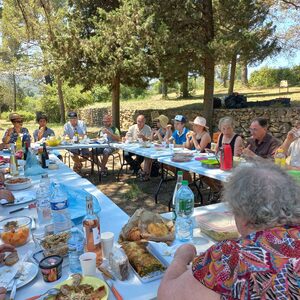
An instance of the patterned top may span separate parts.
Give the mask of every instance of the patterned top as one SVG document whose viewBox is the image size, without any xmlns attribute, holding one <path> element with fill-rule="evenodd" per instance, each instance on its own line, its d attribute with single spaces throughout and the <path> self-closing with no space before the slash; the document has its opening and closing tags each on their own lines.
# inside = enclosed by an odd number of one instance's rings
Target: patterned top
<svg viewBox="0 0 300 300">
<path fill-rule="evenodd" d="M 17 141 L 19 135 L 13 127 L 13 130 L 10 135 L 10 138 L 7 144 L 14 143 Z M 20 133 L 21 134 L 29 134 L 29 132 L 27 128 L 22 127 Z M 8 128 L 5 132 L 3 137 L 2 140 L 4 143 L 4 140 L 7 134 L 9 129 Z"/>
<path fill-rule="evenodd" d="M 79 135 L 85 135 L 87 131 L 86 125 L 85 125 L 84 121 L 78 119 L 77 124 L 74 128 L 70 122 L 67 122 L 64 126 L 64 135 L 68 135 L 71 139 L 74 137 L 76 130 Z"/>
<path fill-rule="evenodd" d="M 245 238 L 237 240 L 226 240 L 213 246 L 194 260 L 192 268 L 194 277 L 208 288 L 220 294 L 220 299 L 224 300 L 247 299 L 251 300 L 300 299 L 300 226 L 281 226 L 250 234 Z"/>
</svg>

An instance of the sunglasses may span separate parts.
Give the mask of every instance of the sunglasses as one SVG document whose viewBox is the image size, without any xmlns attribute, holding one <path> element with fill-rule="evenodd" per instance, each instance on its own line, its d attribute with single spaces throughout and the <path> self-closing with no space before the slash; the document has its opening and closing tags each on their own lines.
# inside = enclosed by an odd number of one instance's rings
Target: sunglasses
<svg viewBox="0 0 300 300">
<path fill-rule="evenodd" d="M 13 123 L 23 124 L 23 121 L 13 121 Z"/>
</svg>

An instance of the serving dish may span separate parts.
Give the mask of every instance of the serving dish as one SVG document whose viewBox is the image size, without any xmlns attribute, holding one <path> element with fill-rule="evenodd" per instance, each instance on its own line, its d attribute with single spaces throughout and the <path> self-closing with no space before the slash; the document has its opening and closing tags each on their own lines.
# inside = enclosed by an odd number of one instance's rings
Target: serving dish
<svg viewBox="0 0 300 300">
<path fill-rule="evenodd" d="M 16 217 L 6 218 L 1 221 L 0 222 L 0 236 L 3 243 L 9 244 L 14 246 L 17 247 L 21 246 L 25 244 L 29 241 L 30 237 L 31 226 L 32 220 L 31 218 L 26 216 L 21 216 L 23 217 Z"/>
<path fill-rule="evenodd" d="M 5 180 L 5 185 L 7 189 L 13 191 L 22 190 L 27 188 L 31 186 L 32 184 L 31 179 L 26 177 L 15 177 Z"/>
</svg>

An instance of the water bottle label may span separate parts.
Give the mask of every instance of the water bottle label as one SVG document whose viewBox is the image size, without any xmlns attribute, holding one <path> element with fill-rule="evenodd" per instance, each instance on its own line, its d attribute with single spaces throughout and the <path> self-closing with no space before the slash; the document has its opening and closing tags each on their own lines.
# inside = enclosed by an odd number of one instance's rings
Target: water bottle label
<svg viewBox="0 0 300 300">
<path fill-rule="evenodd" d="M 51 208 L 51 209 L 56 211 L 66 209 L 68 208 L 68 200 L 62 200 L 64 201 L 56 202 L 50 202 Z"/>
<path fill-rule="evenodd" d="M 181 212 L 185 214 L 192 214 L 193 210 L 192 203 L 188 201 L 179 201 L 179 212 Z"/>
</svg>

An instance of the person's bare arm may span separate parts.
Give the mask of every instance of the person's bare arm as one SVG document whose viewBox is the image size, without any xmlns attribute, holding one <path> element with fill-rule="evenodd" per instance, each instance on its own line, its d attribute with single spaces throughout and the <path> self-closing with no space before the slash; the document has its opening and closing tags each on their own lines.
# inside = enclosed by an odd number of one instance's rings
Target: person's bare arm
<svg viewBox="0 0 300 300">
<path fill-rule="evenodd" d="M 288 151 L 291 144 L 296 138 L 294 134 L 296 134 L 294 133 L 298 130 L 297 128 L 293 128 L 292 130 L 288 132 L 287 136 L 283 143 L 280 147 L 282 149 L 283 149 L 285 154 L 288 155 Z"/>
<path fill-rule="evenodd" d="M 204 151 L 204 150 L 211 141 L 210 135 L 207 132 L 206 135 L 205 133 L 201 139 L 200 143 L 197 142 L 196 137 L 197 136 L 193 136 L 193 142 L 196 150 L 203 151 Z"/>
<path fill-rule="evenodd" d="M 234 147 L 234 154 L 232 155 L 236 156 L 240 156 L 242 154 L 243 148 L 243 141 L 241 137 L 239 135 L 236 139 Z"/>
<path fill-rule="evenodd" d="M 180 247 L 176 252 L 174 259 L 172 263 L 168 268 L 162 280 L 158 291 L 158 295 L 157 299 L 160 300 L 170 299 L 174 300 L 189 299 L 198 299 L 213 300 L 220 299 L 220 295 L 202 285 L 199 281 L 195 279 L 190 268 L 189 270 L 187 266 L 189 264 L 196 254 L 195 247 L 189 244 L 187 244 Z"/>
<path fill-rule="evenodd" d="M 13 130 L 13 128 L 9 128 L 5 133 L 5 137 L 4 135 L 2 142 L 3 141 L 4 144 L 8 144 L 10 139 L 10 136 Z"/>
</svg>

